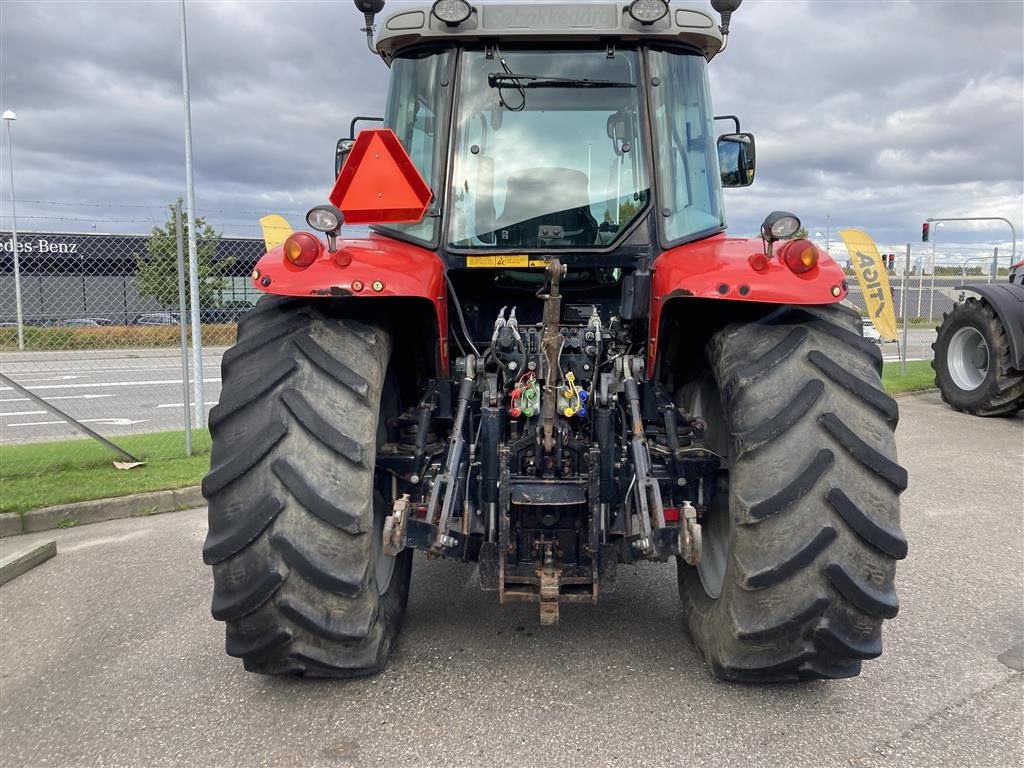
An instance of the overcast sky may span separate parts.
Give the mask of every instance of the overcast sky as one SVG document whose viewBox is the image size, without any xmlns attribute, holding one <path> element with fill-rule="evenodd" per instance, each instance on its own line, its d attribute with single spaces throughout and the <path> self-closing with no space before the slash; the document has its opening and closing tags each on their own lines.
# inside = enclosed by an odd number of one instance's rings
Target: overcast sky
<svg viewBox="0 0 1024 768">
<path fill-rule="evenodd" d="M 734 17 L 729 50 L 711 64 L 716 112 L 737 114 L 757 138 L 758 170 L 754 187 L 726 192 L 731 232 L 753 235 L 765 213 L 779 208 L 796 212 L 813 232 L 849 226 L 863 228 L 883 244 L 918 242 L 924 217 L 1005 216 L 1021 229 L 1024 214 L 1024 1 L 747 0 Z M 185 187 L 178 0 L 159 2 L 62 2 L 2 0 L 0 10 L 0 109 L 14 109 L 15 177 L 19 230 L 147 232 Z M 366 50 L 360 31 L 362 19 L 349 2 L 187 1 L 197 212 L 227 234 L 258 235 L 257 218 L 267 212 L 284 213 L 297 226 L 308 207 L 324 202 L 332 182 L 333 146 L 353 115 L 381 112 L 388 70 Z M 949 225 L 941 231 L 939 243 L 1001 244 L 1009 252 L 1009 227 Z M 0 228 L 11 227 L 6 130 L 3 144 Z M 387 11 L 415 3 L 389 1 Z"/>
</svg>

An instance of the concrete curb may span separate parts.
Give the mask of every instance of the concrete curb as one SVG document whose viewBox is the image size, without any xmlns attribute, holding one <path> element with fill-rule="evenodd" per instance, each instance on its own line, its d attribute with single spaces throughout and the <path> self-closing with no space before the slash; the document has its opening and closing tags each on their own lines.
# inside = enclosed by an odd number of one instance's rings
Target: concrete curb
<svg viewBox="0 0 1024 768">
<path fill-rule="evenodd" d="M 0 516 L 0 539 L 17 535 L 130 517 L 139 517 L 200 507 L 206 504 L 199 486 L 185 488 L 144 493 L 129 496 L 61 505 L 30 511 L 22 515 L 7 513 Z"/>
</svg>

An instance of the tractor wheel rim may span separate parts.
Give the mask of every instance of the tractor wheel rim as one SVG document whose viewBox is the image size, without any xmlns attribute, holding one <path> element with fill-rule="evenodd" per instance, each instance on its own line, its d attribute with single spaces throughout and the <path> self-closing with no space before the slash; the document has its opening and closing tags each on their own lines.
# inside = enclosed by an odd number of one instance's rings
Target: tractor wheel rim
<svg viewBox="0 0 1024 768">
<path fill-rule="evenodd" d="M 957 387 L 965 391 L 972 391 L 980 387 L 988 375 L 990 363 L 990 349 L 984 337 L 975 327 L 964 327 L 955 332 L 949 343 L 947 358 L 949 373 Z"/>
<path fill-rule="evenodd" d="M 729 475 L 727 469 L 720 469 L 716 474 L 716 484 L 713 503 L 707 510 L 702 521 L 702 540 L 701 559 L 697 567 L 698 575 L 705 593 L 712 599 L 718 599 L 722 593 L 729 556 L 730 528 L 729 501 Z M 713 378 L 707 376 L 700 383 L 691 409 L 692 415 L 701 417 L 706 421 L 705 442 L 708 448 L 721 456 L 724 464 L 728 465 L 728 438 L 718 392 Z"/>
<path fill-rule="evenodd" d="M 372 554 L 375 580 L 378 594 L 382 595 L 388 590 L 394 573 L 395 563 L 395 558 L 385 555 L 383 551 L 383 531 L 385 514 L 381 503 L 379 511 L 374 517 L 374 525 L 372 549 Z"/>
</svg>

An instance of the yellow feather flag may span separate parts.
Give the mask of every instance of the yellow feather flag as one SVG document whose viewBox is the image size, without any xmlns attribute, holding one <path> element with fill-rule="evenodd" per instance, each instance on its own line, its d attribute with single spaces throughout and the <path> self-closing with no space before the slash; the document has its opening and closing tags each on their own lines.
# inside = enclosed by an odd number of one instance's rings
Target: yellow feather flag
<svg viewBox="0 0 1024 768">
<path fill-rule="evenodd" d="M 262 228 L 266 247 L 268 251 L 282 244 L 291 235 L 293 230 L 288 223 L 282 216 L 274 214 L 265 216 L 259 220 Z"/>
<path fill-rule="evenodd" d="M 886 266 L 873 239 L 865 232 L 854 229 L 840 229 L 839 233 L 845 244 L 865 300 L 869 317 L 884 340 L 893 341 L 897 340 L 897 322 L 892 291 L 890 285 Z"/>
</svg>

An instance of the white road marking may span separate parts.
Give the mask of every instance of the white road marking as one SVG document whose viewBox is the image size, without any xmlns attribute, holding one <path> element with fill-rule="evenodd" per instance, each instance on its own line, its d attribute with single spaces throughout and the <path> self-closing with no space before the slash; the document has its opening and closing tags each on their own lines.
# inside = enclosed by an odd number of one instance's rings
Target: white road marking
<svg viewBox="0 0 1024 768">
<path fill-rule="evenodd" d="M 46 398 L 48 401 L 53 400 L 58 400 L 97 399 L 113 397 L 113 394 L 80 394 L 82 395 L 59 396 L 54 396 Z M 20 402 L 28 402 L 31 398 L 6 398 L 0 400 L 0 406 L 7 403 Z"/>
<path fill-rule="evenodd" d="M 164 404 L 159 404 L 155 407 L 159 409 L 174 408 L 183 408 L 185 404 L 181 403 L 168 403 Z M 213 402 L 206 402 L 205 404 L 207 408 L 211 408 L 219 403 L 215 401 Z"/>
<path fill-rule="evenodd" d="M 96 423 L 108 426 L 127 426 L 144 423 L 148 421 L 147 419 L 141 420 L 133 420 L 125 418 L 107 418 L 105 419 L 92 419 L 76 420 L 80 423 Z M 11 427 L 24 427 L 39 426 L 62 425 L 67 424 L 67 422 L 61 421 L 48 421 L 44 422 L 13 423 L 6 426 Z"/>
<path fill-rule="evenodd" d="M 46 381 L 64 381 L 78 379 L 87 374 L 80 375 L 48 376 L 42 377 L 18 378 L 17 383 Z"/>
<path fill-rule="evenodd" d="M 25 415 L 40 415 L 48 413 L 47 411 L 43 410 L 39 410 L 37 411 L 21 411 L 5 413 L 0 414 L 0 417 L 27 416 Z"/>
<path fill-rule="evenodd" d="M 126 387 L 160 385 L 175 384 L 179 385 L 182 383 L 180 377 L 179 379 L 163 380 L 149 380 L 141 381 L 85 383 L 61 385 L 45 385 L 33 388 L 33 391 L 43 390 L 85 388 L 110 387 Z M 210 378 L 208 379 L 203 379 L 204 383 L 221 383 L 221 378 Z M 12 391 L 11 387 L 0 387 L 0 391 Z"/>
</svg>

